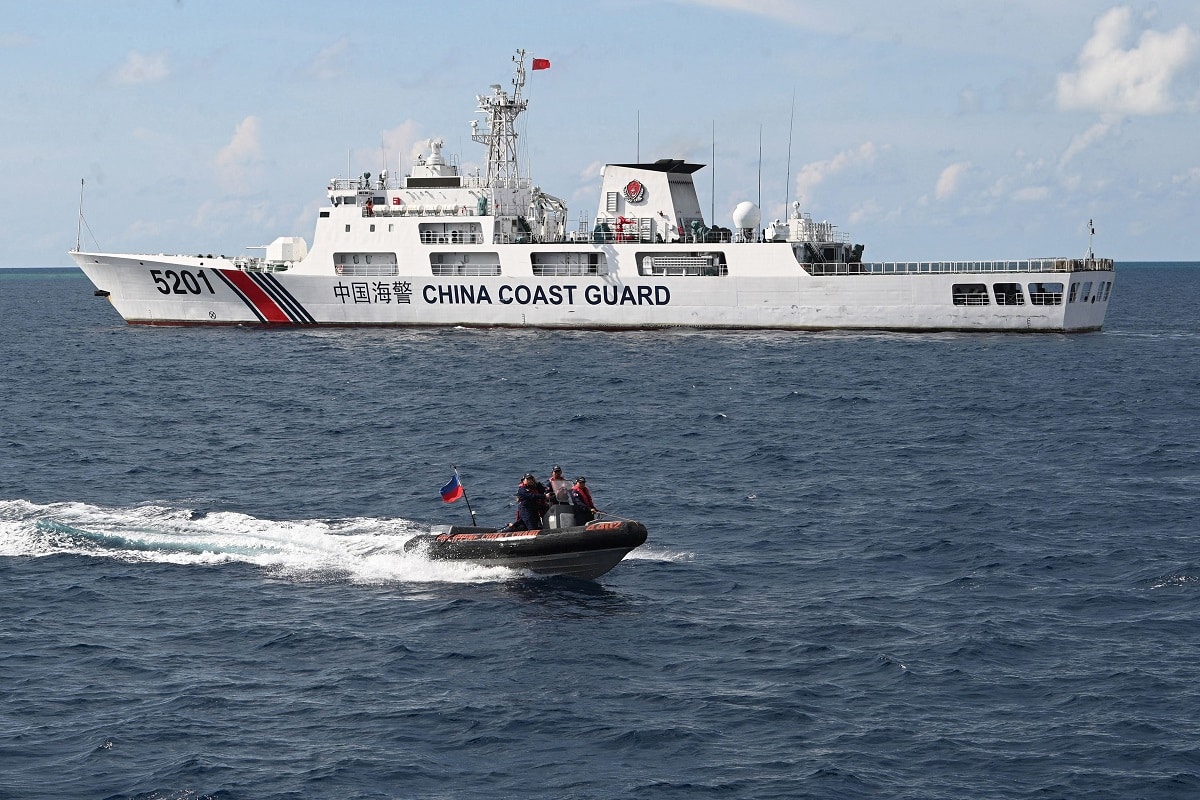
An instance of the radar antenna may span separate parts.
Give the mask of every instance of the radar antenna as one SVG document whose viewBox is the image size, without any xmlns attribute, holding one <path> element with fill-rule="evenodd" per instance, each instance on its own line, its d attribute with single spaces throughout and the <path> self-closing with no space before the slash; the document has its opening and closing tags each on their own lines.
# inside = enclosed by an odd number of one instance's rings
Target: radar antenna
<svg viewBox="0 0 1200 800">
<path fill-rule="evenodd" d="M 526 77 L 524 64 L 525 50 L 520 49 L 513 58 L 516 68 L 516 75 L 512 82 L 513 92 L 511 98 L 498 83 L 491 86 L 492 95 L 478 95 L 479 111 L 486 115 L 485 130 L 481 132 L 477 121 L 472 123 L 472 140 L 487 146 L 487 185 L 492 188 L 519 188 L 521 180 L 517 149 L 518 137 L 515 126 L 516 119 L 527 107 L 528 101 L 521 96 Z"/>
</svg>

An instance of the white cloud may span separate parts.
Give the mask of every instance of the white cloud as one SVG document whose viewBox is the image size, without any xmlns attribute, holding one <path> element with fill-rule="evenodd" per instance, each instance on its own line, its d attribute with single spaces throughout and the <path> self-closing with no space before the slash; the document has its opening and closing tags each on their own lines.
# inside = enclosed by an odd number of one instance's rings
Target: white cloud
<svg viewBox="0 0 1200 800">
<path fill-rule="evenodd" d="M 309 66 L 309 71 L 316 77 L 323 80 L 333 79 L 347 72 L 347 54 L 351 48 L 349 38 L 344 37 L 319 51 Z"/>
<path fill-rule="evenodd" d="M 391 177 L 397 177 L 398 172 L 408 175 L 418 157 L 427 157 L 431 154 L 430 139 L 419 123 L 409 120 L 381 132 L 378 145 L 353 148 L 348 165 L 349 174 L 356 177 L 369 170 L 375 178 L 380 170 L 386 169 Z M 449 162 L 457 162 L 462 174 L 469 174 L 477 166 L 446 147 L 443 151 L 443 157 Z"/>
<path fill-rule="evenodd" d="M 813 9 L 807 8 L 793 0 L 683 0 L 684 4 L 699 5 L 717 9 L 756 15 L 792 24 L 810 25 L 818 21 Z"/>
<path fill-rule="evenodd" d="M 935 197 L 939 200 L 946 200 L 956 192 L 963 177 L 971 166 L 970 162 L 964 161 L 952 164 L 943 169 L 938 178 L 935 188 Z"/>
<path fill-rule="evenodd" d="M 0 33 L 0 49 L 14 49 L 26 47 L 33 44 L 33 39 L 25 34 L 15 33 Z"/>
<path fill-rule="evenodd" d="M 1050 188 L 1045 186 L 1033 186 L 1020 189 L 1013 193 L 1012 199 L 1021 202 L 1030 202 L 1039 201 L 1048 198 L 1051 193 Z"/>
<path fill-rule="evenodd" d="M 145 54 L 132 50 L 126 57 L 123 63 L 116 67 L 111 73 L 110 79 L 112 83 L 120 85 L 132 85 L 158 82 L 166 78 L 170 72 L 166 53 L 161 52 L 157 53 Z"/>
<path fill-rule="evenodd" d="M 223 199 L 205 201 L 195 212 L 188 221 L 194 229 L 204 231 L 206 239 L 210 240 L 228 232 L 245 228 L 266 229 L 271 221 L 272 206 L 264 200 Z"/>
<path fill-rule="evenodd" d="M 597 181 L 600 179 L 605 163 L 604 161 L 593 161 L 580 171 L 578 177 L 582 181 Z"/>
<path fill-rule="evenodd" d="M 246 193 L 260 172 L 261 146 L 259 140 L 260 120 L 254 115 L 247 117 L 239 123 L 229 143 L 218 152 L 214 161 L 217 170 L 218 180 L 226 191 L 237 194 Z"/>
<path fill-rule="evenodd" d="M 809 163 L 803 166 L 796 178 L 797 200 L 806 206 L 811 200 L 811 191 L 828 178 L 853 166 L 869 164 L 874 161 L 877 151 L 873 142 L 866 142 L 856 149 L 844 151 L 827 160 Z"/>
<path fill-rule="evenodd" d="M 125 235 L 128 239 L 135 240 L 157 237 L 163 229 L 160 220 L 139 220 L 129 223 L 125 230 Z"/>
<path fill-rule="evenodd" d="M 1083 132 L 1075 136 L 1070 143 L 1061 158 L 1059 164 L 1060 168 L 1065 167 L 1068 162 L 1085 150 L 1101 140 L 1118 127 L 1123 118 L 1120 114 L 1105 114 L 1102 119 Z"/>
<path fill-rule="evenodd" d="M 1193 167 L 1172 177 L 1172 183 L 1177 185 L 1184 184 L 1200 184 L 1200 167 Z"/>
<path fill-rule="evenodd" d="M 856 225 L 868 220 L 879 218 L 883 209 L 873 198 L 862 202 L 859 206 L 852 210 L 847 219 L 848 224 Z"/>
<path fill-rule="evenodd" d="M 965 114 L 976 113 L 980 112 L 983 108 L 983 99 L 980 93 L 970 85 L 960 90 L 958 98 L 958 105 L 959 113 Z"/>
<path fill-rule="evenodd" d="M 1132 35 L 1132 10 L 1120 5 L 1109 10 L 1095 22 L 1092 36 L 1084 46 L 1078 58 L 1077 72 L 1059 74 L 1057 82 L 1057 103 L 1061 110 L 1087 110 L 1126 114 L 1156 114 L 1171 110 L 1175 104 L 1171 95 L 1171 82 L 1196 54 L 1200 43 L 1200 37 L 1184 23 L 1167 33 L 1150 30 L 1143 31 L 1134 47 L 1124 48 Z"/>
<path fill-rule="evenodd" d="M 412 120 L 408 120 L 393 128 L 383 131 L 380 135 L 380 145 L 387 163 L 387 168 L 391 173 L 398 168 L 397 155 L 399 153 L 399 163 L 405 174 L 410 170 L 417 156 L 428 154 L 428 136 L 424 135 L 420 124 Z M 379 157 L 379 151 L 367 148 L 355 151 L 355 163 L 374 163 Z"/>
</svg>

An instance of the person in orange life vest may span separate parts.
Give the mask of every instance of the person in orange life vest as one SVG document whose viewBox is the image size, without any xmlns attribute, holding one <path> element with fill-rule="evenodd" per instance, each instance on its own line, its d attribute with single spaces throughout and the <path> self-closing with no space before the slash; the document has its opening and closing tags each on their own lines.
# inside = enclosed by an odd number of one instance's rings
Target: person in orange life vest
<svg viewBox="0 0 1200 800">
<path fill-rule="evenodd" d="M 558 464 L 553 467 L 552 473 L 547 483 L 547 492 L 546 497 L 549 504 L 571 504 L 570 488 L 571 484 L 564 478 L 562 469 Z"/>
<path fill-rule="evenodd" d="M 577 478 L 570 492 L 572 506 L 576 524 L 583 524 L 594 519 L 595 515 L 599 511 L 594 507 L 594 502 L 586 485 L 586 478 L 581 476 Z"/>
</svg>

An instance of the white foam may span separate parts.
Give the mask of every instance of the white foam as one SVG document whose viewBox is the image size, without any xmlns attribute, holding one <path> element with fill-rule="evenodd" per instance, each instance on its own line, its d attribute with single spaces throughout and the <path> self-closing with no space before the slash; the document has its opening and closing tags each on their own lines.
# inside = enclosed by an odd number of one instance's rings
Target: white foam
<svg viewBox="0 0 1200 800">
<path fill-rule="evenodd" d="M 626 555 L 625 560 L 641 560 L 672 563 L 693 561 L 695 557 L 695 552 L 671 550 L 655 547 L 651 545 L 644 545 L 632 551 Z"/>
<path fill-rule="evenodd" d="M 150 504 L 124 508 L 107 508 L 74 502 L 41 505 L 22 500 L 0 501 L 0 556 L 42 557 L 57 554 L 76 554 L 124 561 L 192 565 L 251 563 L 274 575 L 301 580 L 338 580 L 375 585 L 430 582 L 490 582 L 510 579 L 523 573 L 501 568 L 486 568 L 471 564 L 431 561 L 416 553 L 404 554 L 403 546 L 411 537 L 427 530 L 413 521 L 400 518 L 352 518 L 337 520 L 268 520 L 234 512 L 195 514 L 190 510 Z"/>
</svg>

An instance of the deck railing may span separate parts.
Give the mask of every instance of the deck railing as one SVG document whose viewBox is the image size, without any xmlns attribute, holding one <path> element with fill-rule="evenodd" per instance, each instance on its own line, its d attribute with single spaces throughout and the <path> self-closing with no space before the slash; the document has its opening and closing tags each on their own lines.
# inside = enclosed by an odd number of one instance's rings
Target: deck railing
<svg viewBox="0 0 1200 800">
<path fill-rule="evenodd" d="M 1058 272 L 1112 271 L 1114 267 L 1113 259 L 1038 259 L 1007 261 L 965 261 L 832 263 L 802 264 L 803 268 L 814 276 L 865 274 L 874 275 L 1010 273 L 1017 272 L 1033 273 Z"/>
</svg>

